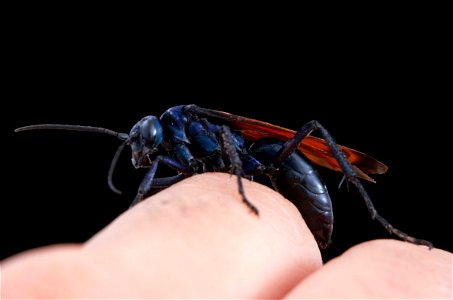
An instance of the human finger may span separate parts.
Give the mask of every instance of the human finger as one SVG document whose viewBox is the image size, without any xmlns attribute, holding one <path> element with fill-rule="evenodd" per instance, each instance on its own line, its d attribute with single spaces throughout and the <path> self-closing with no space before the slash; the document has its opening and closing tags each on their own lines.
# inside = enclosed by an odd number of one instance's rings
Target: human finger
<svg viewBox="0 0 453 300">
<path fill-rule="evenodd" d="M 418 246 L 405 242 L 387 239 L 389 240 L 376 240 L 360 244 L 350 249 L 340 256 L 330 261 L 321 269 L 314 273 L 303 281 L 284 298 L 297 298 L 348 299 L 352 298 L 359 299 L 384 299 L 388 298 L 399 299 L 452 299 L 452 253 L 438 249 L 429 250 L 423 246 Z"/>
</svg>

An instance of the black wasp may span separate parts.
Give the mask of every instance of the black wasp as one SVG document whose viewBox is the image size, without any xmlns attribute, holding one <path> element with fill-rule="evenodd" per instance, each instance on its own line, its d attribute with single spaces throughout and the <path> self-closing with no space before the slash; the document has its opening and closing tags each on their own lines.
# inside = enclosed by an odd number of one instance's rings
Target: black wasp
<svg viewBox="0 0 453 300">
<path fill-rule="evenodd" d="M 258 215 L 258 210 L 247 198 L 242 183 L 242 177 L 252 178 L 254 176 L 266 175 L 270 178 L 274 189 L 296 205 L 321 248 L 325 248 L 330 243 L 333 226 L 332 204 L 325 184 L 310 163 L 342 172 L 348 182 L 355 186 L 364 200 L 372 218 L 376 220 L 391 233 L 408 242 L 432 247 L 431 243 L 409 236 L 394 227 L 378 214 L 369 196 L 358 178 L 373 181 L 367 174 L 382 174 L 386 172 L 387 166 L 366 154 L 337 144 L 326 129 L 316 121 L 311 121 L 302 126 L 297 132 L 268 123 L 215 110 L 202 108 L 195 105 L 183 105 L 172 107 L 162 114 L 160 118 L 150 115 L 143 118 L 134 125 L 129 134 L 116 132 L 105 128 L 75 125 L 45 124 L 27 126 L 16 129 L 16 132 L 39 129 L 57 129 L 96 132 L 113 135 L 124 141 L 117 150 L 109 171 L 108 182 L 113 191 L 119 192 L 112 183 L 112 174 L 119 156 L 125 145 L 130 146 L 132 151 L 132 162 L 135 168 L 149 168 L 138 189 L 137 194 L 131 206 L 142 200 L 154 190 L 165 188 L 191 175 L 210 171 L 229 172 L 237 175 L 238 189 L 243 201 L 251 211 Z M 155 178 L 157 167 L 162 163 L 178 172 L 174 177 Z M 314 130 L 318 130 L 324 139 L 309 136 Z"/>
</svg>

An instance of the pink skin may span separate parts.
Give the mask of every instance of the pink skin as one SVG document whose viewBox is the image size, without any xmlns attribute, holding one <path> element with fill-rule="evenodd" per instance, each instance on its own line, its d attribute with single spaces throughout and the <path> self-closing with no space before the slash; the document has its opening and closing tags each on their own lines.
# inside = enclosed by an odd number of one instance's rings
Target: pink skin
<svg viewBox="0 0 453 300">
<path fill-rule="evenodd" d="M 191 177 L 142 202 L 124 213 L 84 244 L 57 245 L 30 250 L 2 261 L 2 298 L 337 298 L 452 298 L 452 254 L 439 249 L 431 249 L 394 240 L 378 240 L 360 244 L 323 266 L 319 250 L 314 239 L 296 208 L 279 194 L 264 186 L 244 180 L 246 195 L 261 210 L 259 218 L 250 212 L 241 201 L 237 191 L 236 179 L 228 174 L 210 173 Z"/>
</svg>

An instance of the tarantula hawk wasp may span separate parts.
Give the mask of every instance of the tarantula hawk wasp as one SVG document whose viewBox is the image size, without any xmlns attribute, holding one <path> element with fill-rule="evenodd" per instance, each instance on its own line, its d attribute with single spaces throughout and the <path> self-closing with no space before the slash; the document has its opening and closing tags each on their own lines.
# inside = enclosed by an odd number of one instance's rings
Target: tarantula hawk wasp
<svg viewBox="0 0 453 300">
<path fill-rule="evenodd" d="M 375 219 L 392 234 L 407 242 L 432 247 L 430 242 L 412 237 L 394 227 L 377 212 L 368 194 L 358 178 L 374 182 L 367 174 L 384 174 L 387 170 L 387 166 L 364 153 L 336 144 L 329 132 L 318 122 L 314 120 L 303 125 L 297 132 L 272 124 L 220 111 L 202 108 L 192 104 L 171 107 L 159 117 L 151 115 L 144 117 L 133 126 L 129 134 L 116 132 L 105 128 L 75 125 L 49 124 L 34 125 L 17 128 L 16 132 L 41 129 L 58 129 L 94 132 L 112 135 L 124 141 L 119 147 L 112 161 L 108 176 L 109 187 L 115 192 L 119 192 L 112 182 L 113 171 L 121 152 L 126 145 L 130 146 L 132 151 L 132 163 L 135 168 L 149 168 L 138 189 L 137 195 L 131 205 L 143 200 L 153 189 L 165 188 L 189 176 L 199 173 L 211 171 L 230 172 L 237 176 L 238 190 L 243 202 L 254 213 L 258 215 L 259 211 L 246 196 L 242 183 L 242 177 L 266 175 L 270 178 L 274 189 L 296 205 L 321 248 L 325 248 L 330 244 L 333 227 L 333 218 L 332 205 L 326 186 L 311 164 L 317 165 L 343 173 L 347 181 L 355 186 L 363 199 L 373 219 Z M 154 178 L 159 164 L 164 164 L 177 171 L 177 175 L 163 178 Z M 319 131 L 323 139 L 309 135 L 315 130 Z M 167 154 L 161 154 L 161 149 L 166 150 Z"/>
</svg>

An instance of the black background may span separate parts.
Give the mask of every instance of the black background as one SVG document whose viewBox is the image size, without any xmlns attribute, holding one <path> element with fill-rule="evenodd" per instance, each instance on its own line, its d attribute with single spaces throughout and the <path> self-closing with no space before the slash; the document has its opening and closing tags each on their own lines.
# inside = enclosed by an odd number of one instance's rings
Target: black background
<svg viewBox="0 0 453 300">
<path fill-rule="evenodd" d="M 9 53 L 2 125 L 3 149 L 2 162 L 3 180 L 1 258 L 38 246 L 68 242 L 83 242 L 106 225 L 127 208 L 143 175 L 131 166 L 128 150 L 122 155 L 114 181 L 125 194 L 118 196 L 109 191 L 106 180 L 109 164 L 119 142 L 112 137 L 86 133 L 48 131 L 13 133 L 15 127 L 39 123 L 62 123 L 99 126 L 125 132 L 145 114 L 159 115 L 173 105 L 194 103 L 202 106 L 262 120 L 294 129 L 314 118 L 322 123 L 339 143 L 374 156 L 389 166 L 388 174 L 375 177 L 377 184 L 364 183 L 380 213 L 396 227 L 414 236 L 432 241 L 436 247 L 453 251 L 450 235 L 449 187 L 440 183 L 442 166 L 447 162 L 446 136 L 439 132 L 445 121 L 444 89 L 442 40 L 424 29 L 424 24 L 409 27 L 397 23 L 392 28 L 372 27 L 362 31 L 352 24 L 341 29 L 328 27 L 321 33 L 276 30 L 272 26 L 247 31 L 224 29 L 209 32 L 179 28 L 168 33 L 149 27 L 138 29 L 142 24 L 133 24 L 128 27 L 100 24 L 82 28 L 82 21 L 74 19 L 69 25 L 63 21 L 28 23 L 17 23 L 8 46 Z M 333 199 L 335 218 L 333 245 L 322 253 L 328 260 L 357 243 L 377 238 L 391 238 L 377 222 L 371 220 L 364 204 L 353 187 L 336 189 L 342 174 L 320 169 Z"/>
</svg>

